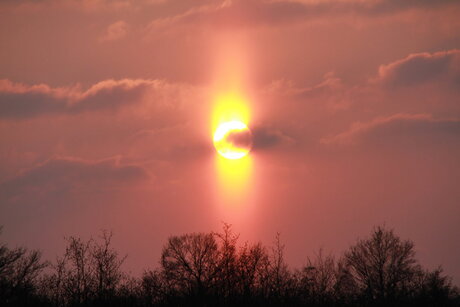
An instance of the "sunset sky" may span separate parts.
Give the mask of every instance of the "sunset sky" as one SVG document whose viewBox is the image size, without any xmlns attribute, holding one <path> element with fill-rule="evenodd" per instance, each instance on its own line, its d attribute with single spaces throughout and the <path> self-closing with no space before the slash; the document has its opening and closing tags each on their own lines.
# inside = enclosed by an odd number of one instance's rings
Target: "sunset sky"
<svg viewBox="0 0 460 307">
<path fill-rule="evenodd" d="M 135 0 L 8 0 L 0 2 L 0 210 L 1 240 L 12 246 L 25 246 L 42 250 L 46 259 L 53 260 L 64 252 L 66 236 L 96 237 L 101 229 L 113 230 L 116 249 L 128 256 L 124 267 L 136 274 L 157 266 L 163 244 L 169 236 L 193 232 L 220 230 L 223 222 L 231 224 L 241 239 L 271 244 L 278 231 L 286 248 L 286 261 L 293 267 L 299 267 L 320 248 L 338 255 L 359 238 L 365 237 L 375 225 L 387 225 L 403 238 L 414 240 L 418 259 L 428 268 L 440 266 L 460 284 L 460 1 L 452 0 Z M 252 132 L 253 150 L 241 160 L 226 160 L 215 151 L 212 133 L 229 112 L 236 113 Z"/>
</svg>

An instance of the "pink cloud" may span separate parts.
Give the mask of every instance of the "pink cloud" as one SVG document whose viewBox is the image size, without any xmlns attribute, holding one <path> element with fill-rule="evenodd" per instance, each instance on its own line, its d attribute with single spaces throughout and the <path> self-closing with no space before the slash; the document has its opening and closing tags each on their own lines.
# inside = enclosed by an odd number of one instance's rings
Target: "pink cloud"
<svg viewBox="0 0 460 307">
<path fill-rule="evenodd" d="M 352 0 L 346 1 L 341 0 L 325 1 L 285 1 L 249 0 L 227 0 L 216 4 L 196 6 L 183 13 L 176 15 L 158 19 L 154 21 L 150 24 L 150 28 L 175 25 L 198 25 L 229 28 L 255 26 L 268 26 L 297 23 L 320 19 L 326 17 L 335 17 L 351 15 L 368 16 L 378 16 L 391 14 L 412 9 L 430 9 L 450 5 L 458 5 L 455 1 L 450 0 L 438 1 L 403 1 L 399 0 L 381 1 L 371 1 L 371 2 Z"/>
<path fill-rule="evenodd" d="M 157 80 L 127 79 L 120 80 L 110 80 L 102 81 L 92 86 L 86 90 L 81 90 L 79 86 L 62 88 L 53 88 L 45 84 L 35 85 L 29 86 L 12 82 L 8 80 L 0 80 L 0 118 L 7 119 L 12 119 L 29 118 L 53 113 L 72 114 L 80 112 L 93 110 L 116 109 L 122 106 L 139 102 L 148 89 L 154 90 L 156 88 L 161 87 L 162 82 Z"/>
<path fill-rule="evenodd" d="M 389 64 L 380 66 L 379 71 L 379 80 L 384 84 L 390 86 L 407 86 L 436 81 L 441 82 L 447 82 L 451 85 L 459 87 L 460 83 L 460 50 L 456 50 L 443 51 L 432 53 L 417 53 L 408 55 L 406 58 L 393 62 Z"/>
<path fill-rule="evenodd" d="M 331 137 L 322 138 L 320 143 L 327 144 L 351 144 L 366 140 L 375 142 L 382 141 L 387 141 L 401 136 L 409 139 L 417 136 L 421 136 L 425 138 L 438 138 L 441 134 L 453 135 L 457 137 L 460 135 L 460 120 L 438 119 L 434 119 L 428 114 L 396 114 L 388 117 L 380 117 L 368 122 L 357 122 L 351 125 L 350 129 Z"/>
<path fill-rule="evenodd" d="M 19 197 L 24 194 L 28 195 L 66 192 L 72 190 L 88 190 L 121 189 L 148 180 L 149 175 L 145 169 L 139 166 L 133 165 L 122 165 L 119 158 L 112 158 L 95 161 L 86 160 L 70 157 L 56 157 L 49 160 L 23 172 L 15 177 L 0 184 L 0 189 L 2 196 L 8 199 Z"/>
<path fill-rule="evenodd" d="M 123 38 L 127 35 L 129 29 L 129 25 L 124 21 L 121 20 L 111 24 L 108 26 L 105 32 L 101 37 L 100 39 L 102 42 L 109 41 L 114 41 L 119 40 Z"/>
</svg>

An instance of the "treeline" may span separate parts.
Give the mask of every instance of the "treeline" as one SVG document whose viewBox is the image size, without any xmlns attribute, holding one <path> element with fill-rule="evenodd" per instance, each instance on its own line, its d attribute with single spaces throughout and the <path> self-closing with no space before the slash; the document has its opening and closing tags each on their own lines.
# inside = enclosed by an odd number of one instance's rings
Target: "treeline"
<svg viewBox="0 0 460 307">
<path fill-rule="evenodd" d="M 11 249 L 5 244 L 0 245 L 0 306 L 7 306 L 460 306 L 459 290 L 451 284 L 451 279 L 443 274 L 440 268 L 433 271 L 424 270 L 415 258 L 414 246 L 411 241 L 400 239 L 394 232 L 383 227 L 376 227 L 368 238 L 359 240 L 339 257 L 325 254 L 320 250 L 315 257 L 307 259 L 307 265 L 297 270 L 289 269 L 284 260 L 284 248 L 278 234 L 272 247 L 267 247 L 259 243 L 239 243 L 238 238 L 229 225 L 224 225 L 222 233 L 195 233 L 170 237 L 164 247 L 161 256 L 160 266 L 153 270 L 146 270 L 140 278 L 133 278 L 121 270 L 126 257 L 118 253 L 111 245 L 112 234 L 104 231 L 99 238 L 86 241 L 73 237 L 68 238 L 65 253 L 54 262 L 42 261 L 40 252 L 19 248 Z"/>
</svg>

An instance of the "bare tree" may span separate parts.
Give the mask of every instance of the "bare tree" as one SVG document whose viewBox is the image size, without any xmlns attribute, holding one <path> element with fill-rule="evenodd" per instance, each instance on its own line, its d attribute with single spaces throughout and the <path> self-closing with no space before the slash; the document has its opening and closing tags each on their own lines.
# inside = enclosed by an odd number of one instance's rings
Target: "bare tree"
<svg viewBox="0 0 460 307">
<path fill-rule="evenodd" d="M 234 234 L 231 229 L 231 225 L 224 223 L 223 229 L 223 233 L 216 233 L 215 235 L 218 239 L 219 250 L 218 271 L 219 274 L 218 278 L 220 282 L 219 289 L 219 296 L 223 299 L 236 294 L 236 287 L 235 287 L 237 280 L 236 272 L 237 266 L 237 248 L 236 246 L 238 238 L 238 235 Z"/>
<path fill-rule="evenodd" d="M 336 261 L 332 255 L 324 255 L 323 251 L 321 248 L 315 258 L 308 258 L 307 264 L 303 269 L 301 273 L 301 278 L 300 285 L 307 295 L 309 300 L 311 300 L 318 304 L 319 303 L 326 303 L 333 295 L 335 291 L 335 286 L 337 283 L 337 272 Z"/>
<path fill-rule="evenodd" d="M 66 266 L 67 260 L 64 255 L 64 257 L 58 257 L 55 264 L 51 264 L 52 273 L 46 274 L 41 278 L 40 285 L 40 293 L 45 297 L 49 299 L 53 305 L 58 306 L 63 306 L 67 300 L 67 293 L 65 292 L 64 285 L 66 273 Z"/>
<path fill-rule="evenodd" d="M 443 274 L 443 269 L 440 267 L 432 271 L 426 270 L 420 270 L 411 281 L 411 297 L 421 302 L 435 306 L 450 306 L 449 302 L 453 302 L 457 298 L 458 303 L 460 303 L 459 290 L 457 287 L 453 286 L 451 278 Z"/>
<path fill-rule="evenodd" d="M 341 302 L 345 303 L 349 303 L 353 301 L 357 295 L 358 287 L 357 283 L 355 280 L 351 271 L 350 265 L 347 264 L 345 257 L 340 257 L 336 262 L 336 266 L 334 292 L 334 296 L 335 300 Z"/>
<path fill-rule="evenodd" d="M 111 232 L 103 231 L 101 238 L 101 243 L 95 242 L 91 249 L 92 263 L 94 267 L 94 272 L 96 283 L 96 294 L 99 299 L 106 300 L 114 296 L 117 289 L 123 277 L 123 275 L 120 269 L 127 256 L 120 257 L 117 251 L 111 248 L 111 240 L 113 235 Z"/>
<path fill-rule="evenodd" d="M 382 301 L 393 299 L 407 289 L 407 287 L 411 279 L 420 269 L 415 258 L 414 246 L 411 241 L 403 241 L 394 234 L 392 230 L 388 230 L 383 227 L 378 227 L 374 229 L 371 237 L 364 240 L 360 240 L 345 253 L 345 258 L 351 273 L 358 285 L 369 299 Z"/>
<path fill-rule="evenodd" d="M 67 266 L 65 274 L 65 279 L 63 285 L 65 291 L 73 304 L 79 304 L 86 303 L 94 294 L 96 281 L 94 277 L 95 269 L 92 264 L 91 251 L 91 245 L 94 243 L 92 239 L 85 242 L 79 238 L 71 237 L 68 240 L 68 244 L 63 261 L 67 260 Z"/>
<path fill-rule="evenodd" d="M 156 270 L 151 270 L 144 272 L 141 283 L 141 287 L 142 295 L 147 305 L 153 305 L 161 303 L 166 297 L 168 293 L 168 286 L 165 282 L 164 274 L 158 269 Z"/>
<path fill-rule="evenodd" d="M 263 286 L 267 281 L 265 279 L 269 270 L 269 256 L 264 246 L 260 243 L 250 245 L 246 243 L 240 248 L 239 255 L 237 262 L 237 277 L 240 295 L 247 297 L 254 296 Z"/>
<path fill-rule="evenodd" d="M 219 271 L 219 255 L 218 246 L 214 234 L 194 233 L 169 238 L 167 245 L 163 249 L 161 261 L 162 266 L 166 279 L 173 285 L 172 289 L 191 296 L 202 297 L 206 295 L 210 289 L 215 285 L 215 281 Z"/>
<path fill-rule="evenodd" d="M 57 306 L 70 305 L 88 304 L 93 301 L 106 302 L 114 298 L 123 278 L 121 267 L 126 257 L 120 257 L 117 251 L 111 247 L 111 242 L 112 234 L 103 230 L 100 243 L 92 239 L 85 241 L 79 238 L 71 237 L 67 239 L 67 245 L 65 253 L 63 257 L 57 258 L 56 263 L 52 265 L 53 272 L 43 277 L 42 284 L 42 292 Z"/>
<path fill-rule="evenodd" d="M 5 305 L 8 303 L 14 305 L 25 301 L 31 296 L 35 294 L 37 280 L 39 275 L 48 264 L 49 263 L 41 261 L 41 253 L 35 250 L 29 251 L 24 248 L 19 248 L 9 249 L 6 244 L 0 244 L 0 303 Z M 0 226 L 0 234 L 2 229 Z"/>
<path fill-rule="evenodd" d="M 10 249 L 5 245 L 0 244 L 0 306 L 57 306 L 61 307 L 84 306 L 284 306 L 460 306 L 460 296 L 457 288 L 452 285 L 451 279 L 443 274 L 440 268 L 433 271 L 422 270 L 415 260 L 412 242 L 402 240 L 391 231 L 381 227 L 375 228 L 370 237 L 356 242 L 338 261 L 331 255 L 325 255 L 321 250 L 312 258 L 308 258 L 305 267 L 293 273 L 286 264 L 284 258 L 284 247 L 278 234 L 270 250 L 260 243 L 238 245 L 238 236 L 232 232 L 230 225 L 224 224 L 223 233 L 195 233 L 171 237 L 163 249 L 160 268 L 144 272 L 142 278 L 131 278 L 120 270 L 126 257 L 120 257 L 118 252 L 112 248 L 112 233 L 103 231 L 100 240 L 83 240 L 73 237 L 68 238 L 65 254 L 56 261 L 48 275 L 38 276 L 46 264 L 40 261 L 40 253 L 22 248 Z M 37 284 L 41 291 L 34 294 Z"/>
<path fill-rule="evenodd" d="M 263 287 L 268 290 L 267 295 L 276 301 L 282 301 L 288 297 L 290 293 L 290 289 L 293 285 L 292 284 L 293 281 L 291 277 L 291 274 L 284 259 L 284 250 L 285 246 L 281 242 L 279 233 L 277 233 L 272 250 L 271 257 L 270 257 L 265 278 L 264 277 L 265 283 Z"/>
</svg>

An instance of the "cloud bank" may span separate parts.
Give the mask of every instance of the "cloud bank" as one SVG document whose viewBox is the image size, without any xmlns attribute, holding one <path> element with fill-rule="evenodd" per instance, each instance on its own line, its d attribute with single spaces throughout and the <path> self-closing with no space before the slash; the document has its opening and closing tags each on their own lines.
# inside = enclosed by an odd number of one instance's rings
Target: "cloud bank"
<svg viewBox="0 0 460 307">
<path fill-rule="evenodd" d="M 353 144 L 365 141 L 371 141 L 375 142 L 384 141 L 390 141 L 402 136 L 408 141 L 415 137 L 432 138 L 438 138 L 443 135 L 451 135 L 460 141 L 460 120 L 433 119 L 429 114 L 397 114 L 387 117 L 377 118 L 369 122 L 357 122 L 351 125 L 350 129 L 337 135 L 330 137 L 321 139 L 321 143 L 326 144 Z"/>
<path fill-rule="evenodd" d="M 134 165 L 121 165 L 118 158 L 113 158 L 96 161 L 91 161 L 68 157 L 57 157 L 49 160 L 30 169 L 23 172 L 17 176 L 0 184 L 0 189 L 2 198 L 10 199 L 25 194 L 39 194 L 41 195 L 49 193 L 75 191 L 115 189 L 123 189 L 148 180 L 150 176 L 144 168 Z"/>
<path fill-rule="evenodd" d="M 139 80 L 124 79 L 122 80 L 106 80 L 93 85 L 88 90 L 82 91 L 79 87 L 59 88 L 53 88 L 45 84 L 35 85 L 30 86 L 12 82 L 8 80 L 0 80 L 0 118 L 5 119 L 17 119 L 30 118 L 42 115 L 51 114 L 74 114 L 86 111 L 109 110 L 115 110 L 123 106 L 139 102 L 148 89 L 154 89 L 162 83 L 154 80 Z"/>
<path fill-rule="evenodd" d="M 443 82 L 458 89 L 460 85 L 460 50 L 451 50 L 432 53 L 417 53 L 408 55 L 406 58 L 393 62 L 389 64 L 380 66 L 379 71 L 379 79 L 385 86 L 398 87 L 410 86 L 432 82 Z"/>
</svg>

